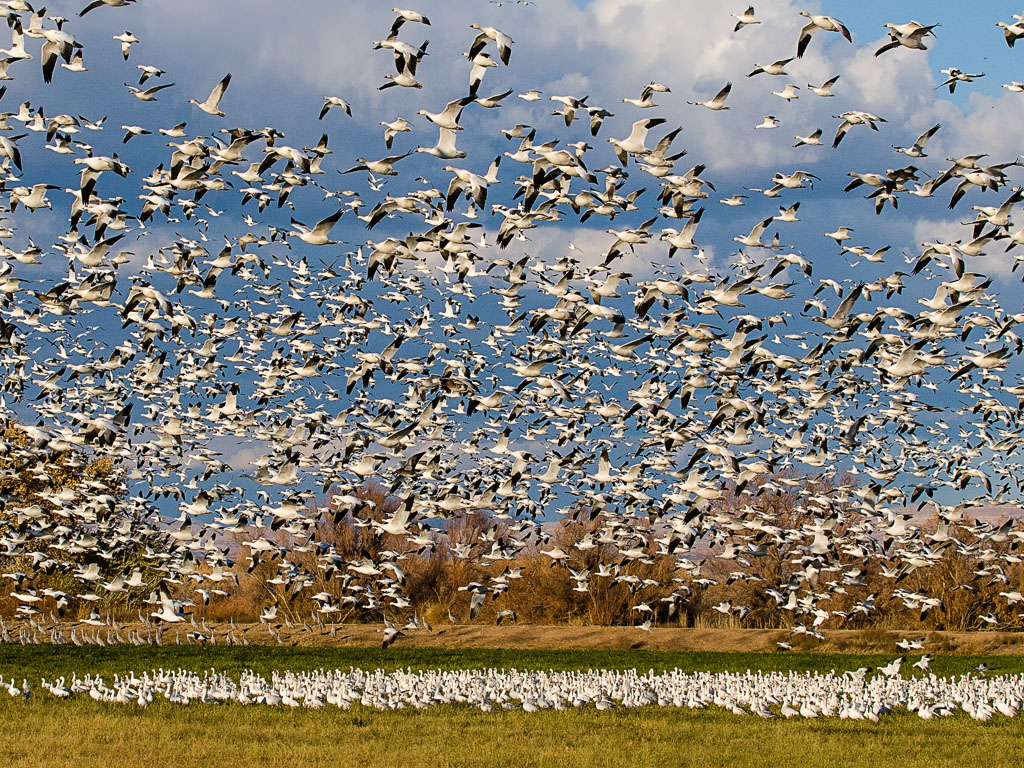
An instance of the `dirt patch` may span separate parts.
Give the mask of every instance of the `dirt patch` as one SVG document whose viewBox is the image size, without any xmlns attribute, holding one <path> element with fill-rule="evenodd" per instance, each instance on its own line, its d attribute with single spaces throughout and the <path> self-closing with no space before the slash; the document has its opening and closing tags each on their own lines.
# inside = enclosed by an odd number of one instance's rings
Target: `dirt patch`
<svg viewBox="0 0 1024 768">
<path fill-rule="evenodd" d="M 534 649 L 561 650 L 640 649 L 667 651 L 695 651 L 776 652 L 779 642 L 789 642 L 794 649 L 826 653 L 891 653 L 900 651 L 896 644 L 905 638 L 924 642 L 923 652 L 952 654 L 1005 655 L 1024 655 L 1024 633 L 996 632 L 964 633 L 878 630 L 837 630 L 824 632 L 824 642 L 791 633 L 787 630 L 654 628 L 648 632 L 635 627 L 514 625 L 499 626 L 447 624 L 426 629 L 408 630 L 396 639 L 395 645 L 417 647 Z M 366 624 L 343 624 L 321 627 L 251 624 L 209 624 L 196 626 L 188 622 L 162 627 L 163 643 L 209 643 L 211 634 L 215 644 L 247 642 L 261 645 L 374 647 L 382 644 L 384 625 Z M 73 628 L 78 640 L 93 644 L 97 637 L 103 642 L 117 642 L 117 634 L 124 641 L 153 639 L 153 631 L 138 623 L 96 628 L 81 624 L 61 627 L 65 641 Z M 13 640 L 50 642 L 50 631 L 33 630 L 26 622 L 7 623 Z"/>
</svg>

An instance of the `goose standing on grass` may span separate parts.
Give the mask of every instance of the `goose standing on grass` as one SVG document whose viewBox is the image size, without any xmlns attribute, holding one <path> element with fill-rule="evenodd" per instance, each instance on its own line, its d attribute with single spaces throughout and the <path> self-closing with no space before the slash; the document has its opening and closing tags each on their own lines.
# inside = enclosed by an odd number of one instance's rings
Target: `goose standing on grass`
<svg viewBox="0 0 1024 768">
<path fill-rule="evenodd" d="M 39 688 L 62 701 L 86 695 L 95 700 L 147 706 L 160 695 L 171 705 L 193 706 L 229 702 L 252 706 L 321 708 L 326 705 L 348 710 L 354 702 L 383 711 L 412 706 L 419 709 L 462 702 L 486 712 L 517 709 L 529 715 L 547 710 L 595 708 L 599 712 L 621 707 L 659 706 L 701 710 L 711 707 L 743 717 L 749 711 L 767 719 L 775 717 L 814 719 L 820 717 L 877 721 L 894 709 L 916 713 L 923 719 L 950 716 L 960 709 L 977 721 L 989 721 L 996 713 L 1007 718 L 1017 718 L 1022 707 L 1017 676 L 941 678 L 934 675 L 910 676 L 876 674 L 868 677 L 866 668 L 843 673 L 753 672 L 684 672 L 675 668 L 660 673 L 602 669 L 582 671 L 506 670 L 361 670 L 274 671 L 266 678 L 246 670 L 236 680 L 212 668 L 203 673 L 160 669 L 138 675 L 115 676 L 110 686 L 98 677 L 72 675 L 71 683 L 41 681 Z M 400 629 L 390 620 L 377 632 L 384 635 L 383 648 L 418 628 L 414 619 Z M 0 686 L 10 697 L 32 697 L 32 687 L 24 677 L 20 686 L 0 677 Z M 515 621 L 514 611 L 506 608 L 495 615 Z M 652 633 L 652 622 L 649 618 L 636 628 Z"/>
</svg>

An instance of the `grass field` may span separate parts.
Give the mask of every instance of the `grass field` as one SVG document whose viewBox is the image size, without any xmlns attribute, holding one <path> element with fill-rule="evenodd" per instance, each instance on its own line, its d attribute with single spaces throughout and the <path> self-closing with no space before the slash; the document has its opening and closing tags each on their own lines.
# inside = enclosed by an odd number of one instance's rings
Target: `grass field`
<svg viewBox="0 0 1024 768">
<path fill-rule="evenodd" d="M 220 672 L 236 675 L 247 668 L 264 675 L 275 669 L 304 670 L 358 667 L 365 669 L 435 668 L 464 669 L 485 667 L 564 670 L 598 668 L 664 671 L 675 668 L 685 671 L 741 671 L 748 670 L 842 671 L 862 666 L 877 667 L 903 654 L 908 662 L 917 660 L 920 654 L 880 653 L 762 653 L 719 651 L 568 650 L 485 648 L 392 647 L 386 650 L 365 647 L 185 646 L 153 646 L 77 647 L 65 645 L 0 645 L 0 677 L 52 678 L 76 672 L 109 675 L 133 670 L 139 672 L 160 667 L 199 670 L 214 667 Z M 982 661 L 996 674 L 1024 673 L 1024 655 L 981 655 L 953 654 L 933 656 L 932 669 L 938 676 L 968 673 Z M 912 671 L 907 663 L 904 674 Z"/>
<path fill-rule="evenodd" d="M 878 724 L 831 719 L 765 721 L 714 710 L 691 712 L 668 708 L 490 713 L 450 705 L 422 711 L 381 712 L 357 706 L 348 711 L 197 705 L 182 707 L 158 700 L 147 709 L 77 699 L 58 703 L 43 693 L 26 702 L 0 693 L 0 763 L 4 766 L 232 766 L 292 765 L 309 766 L 613 766 L 858 766 L 911 768 L 915 766 L 1015 766 L 1024 758 L 1021 723 L 1001 718 L 979 724 L 963 715 L 927 722 L 904 712 L 889 714 Z M 80 648 L 61 646 L 0 646 L 0 675 L 27 679 L 33 683 L 73 672 L 105 675 L 156 668 L 216 669 L 236 675 L 245 668 L 268 674 L 271 670 L 361 667 L 365 669 L 514 667 L 539 669 L 636 668 L 640 670 L 840 670 L 884 664 L 896 654 L 814 654 L 621 651 L 536 651 L 475 649 L 393 648 L 177 647 Z M 932 664 L 938 675 L 961 674 L 983 661 L 997 673 L 1024 672 L 1024 656 L 937 656 Z"/>
</svg>

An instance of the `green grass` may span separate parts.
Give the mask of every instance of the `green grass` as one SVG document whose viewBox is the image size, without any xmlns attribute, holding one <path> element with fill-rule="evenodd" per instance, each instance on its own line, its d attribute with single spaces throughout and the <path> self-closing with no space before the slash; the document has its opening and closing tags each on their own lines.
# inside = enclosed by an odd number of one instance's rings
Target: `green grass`
<svg viewBox="0 0 1024 768">
<path fill-rule="evenodd" d="M 358 706 L 348 711 L 197 705 L 181 707 L 159 700 L 147 709 L 82 700 L 57 702 L 42 694 L 29 701 L 13 700 L 0 690 L 0 766 L 35 768 L 65 765 L 154 766 L 228 766 L 232 768 L 284 764 L 302 766 L 431 766 L 730 766 L 736 768 L 795 766 L 993 767 L 1018 765 L 1022 754 L 1020 724 L 1001 717 L 979 724 L 963 715 L 927 722 L 905 712 L 889 714 L 878 724 L 831 719 L 765 721 L 714 710 L 696 712 L 658 708 L 526 713 L 520 711 L 485 713 L 464 707 L 445 706 L 423 711 L 380 712 Z M 37 681 L 77 672 L 105 675 L 156 668 L 216 669 L 227 672 L 361 667 L 365 669 L 509 667 L 543 669 L 615 668 L 709 670 L 840 670 L 883 664 L 894 654 L 764 654 L 628 651 L 523 651 L 476 649 L 393 648 L 386 650 L 356 648 L 226 647 L 200 648 L 185 646 L 110 648 L 51 646 L 0 646 L 0 675 Z M 1024 657 L 937 657 L 932 664 L 938 674 L 963 674 L 982 661 L 1000 673 L 1024 672 Z"/>
<path fill-rule="evenodd" d="M 751 670 L 840 671 L 884 665 L 901 654 L 853 653 L 848 654 L 712 652 L 625 650 L 573 650 L 569 651 L 466 648 L 453 649 L 392 647 L 386 650 L 353 647 L 195 646 L 157 646 L 79 647 L 64 645 L 0 645 L 0 675 L 6 677 L 51 678 L 76 672 L 108 675 L 128 671 L 140 672 L 158 667 L 200 670 L 215 667 L 218 671 L 234 675 L 249 668 L 264 675 L 275 669 L 293 671 L 357 667 L 364 669 L 435 668 L 458 669 L 494 667 L 502 668 L 566 670 L 596 668 L 654 670 L 658 672 L 674 668 L 686 671 L 740 671 Z M 997 674 L 1024 673 L 1024 656 L 986 656 L 950 655 L 933 657 L 932 668 L 936 674 L 950 676 L 969 672 L 982 661 Z M 903 654 L 907 662 L 904 672 L 914 672 L 908 664 L 921 656 Z"/>
</svg>

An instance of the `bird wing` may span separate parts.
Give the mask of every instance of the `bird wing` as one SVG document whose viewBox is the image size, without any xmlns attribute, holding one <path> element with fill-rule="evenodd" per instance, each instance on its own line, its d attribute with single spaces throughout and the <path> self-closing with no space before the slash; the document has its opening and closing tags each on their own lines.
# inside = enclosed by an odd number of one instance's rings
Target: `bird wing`
<svg viewBox="0 0 1024 768">
<path fill-rule="evenodd" d="M 466 96 L 452 101 L 447 104 L 441 114 L 445 121 L 452 121 L 457 123 L 465 106 L 472 102 L 474 98 Z"/>
<path fill-rule="evenodd" d="M 812 21 L 802 27 L 799 33 L 796 57 L 801 59 L 812 37 L 813 33 L 817 28 L 817 27 Z"/>
<path fill-rule="evenodd" d="M 229 73 L 216 85 L 215 85 L 205 103 L 215 108 L 217 108 L 231 80 L 231 74 Z"/>
<path fill-rule="evenodd" d="M 313 229 L 313 232 L 318 235 L 326 236 L 342 215 L 345 209 L 339 208 L 335 213 L 319 221 Z"/>
<path fill-rule="evenodd" d="M 144 91 L 142 91 L 143 95 L 150 96 L 154 95 L 160 91 L 167 88 L 172 87 L 175 83 L 169 83 L 152 87 Z"/>
<path fill-rule="evenodd" d="M 732 83 L 728 82 L 716 95 L 711 101 L 712 104 L 720 105 L 723 104 L 731 91 Z"/>
<path fill-rule="evenodd" d="M 936 124 L 921 134 L 915 141 L 915 146 L 922 148 L 926 145 L 928 141 L 940 128 L 942 124 Z"/>
<path fill-rule="evenodd" d="M 438 149 L 447 153 L 454 153 L 456 150 L 456 131 L 441 127 L 437 147 Z"/>
<path fill-rule="evenodd" d="M 844 120 L 838 128 L 833 143 L 833 148 L 836 148 L 853 125 L 848 120 Z"/>
</svg>

